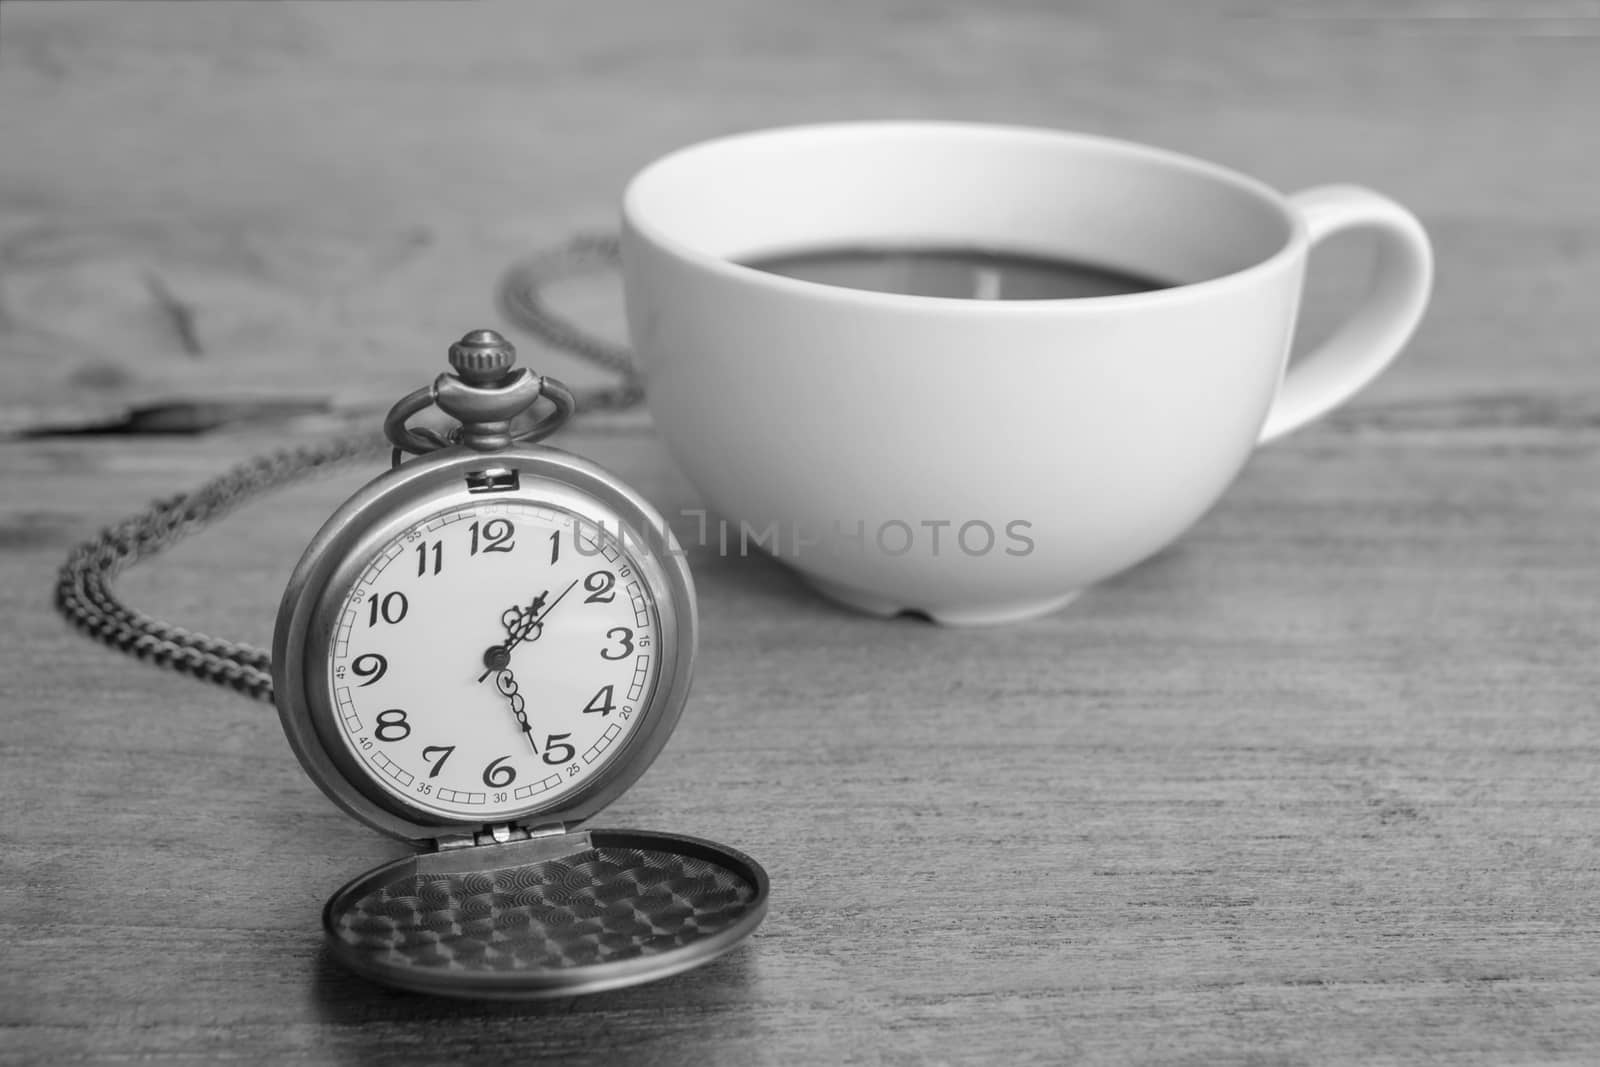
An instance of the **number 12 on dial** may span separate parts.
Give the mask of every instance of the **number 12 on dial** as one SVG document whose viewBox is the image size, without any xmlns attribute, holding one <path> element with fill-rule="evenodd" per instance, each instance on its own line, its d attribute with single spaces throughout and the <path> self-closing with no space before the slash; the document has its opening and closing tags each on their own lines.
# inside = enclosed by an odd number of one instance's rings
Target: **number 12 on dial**
<svg viewBox="0 0 1600 1067">
<path fill-rule="evenodd" d="M 575 512 L 544 502 L 499 499 L 450 506 L 402 529 L 382 544 L 342 599 L 328 663 L 329 693 L 344 750 L 383 791 L 386 803 L 447 818 L 491 821 L 559 802 L 624 750 L 652 700 L 659 672 L 660 610 L 634 546 Z"/>
</svg>

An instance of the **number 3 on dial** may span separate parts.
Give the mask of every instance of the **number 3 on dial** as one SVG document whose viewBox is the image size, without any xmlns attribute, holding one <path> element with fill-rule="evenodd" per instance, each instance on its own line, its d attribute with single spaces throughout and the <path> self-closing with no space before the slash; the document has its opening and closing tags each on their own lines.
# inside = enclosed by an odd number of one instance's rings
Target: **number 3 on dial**
<svg viewBox="0 0 1600 1067">
<path fill-rule="evenodd" d="M 601 525 L 547 503 L 502 499 L 447 507 L 401 530 L 377 550 L 344 599 L 329 665 L 329 683 L 346 751 L 388 795 L 443 817 L 490 821 L 514 811 L 559 801 L 621 750 L 646 717 L 611 715 L 620 700 L 647 707 L 660 670 L 654 656 L 661 614 L 630 547 Z M 379 742 L 363 748 L 361 736 Z"/>
</svg>

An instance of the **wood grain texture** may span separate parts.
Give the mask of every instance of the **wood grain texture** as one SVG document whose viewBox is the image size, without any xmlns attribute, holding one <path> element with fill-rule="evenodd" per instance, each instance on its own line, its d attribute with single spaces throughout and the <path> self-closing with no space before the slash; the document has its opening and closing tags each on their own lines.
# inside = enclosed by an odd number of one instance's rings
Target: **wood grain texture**
<svg viewBox="0 0 1600 1067">
<path fill-rule="evenodd" d="M 1600 10 L 1585 2 L 1519 3 L 859 3 L 827 6 L 688 0 L 674 4 L 3 4 L 0 26 L 0 424 L 13 429 L 171 396 L 320 396 L 375 409 L 432 376 L 447 340 L 493 318 L 492 283 L 511 258 L 611 222 L 627 175 L 663 150 L 724 131 L 813 119 L 919 115 L 1039 123 L 1148 140 L 1246 169 L 1283 188 L 1359 180 L 1414 206 L 1434 236 L 1441 270 L 1433 310 L 1407 356 L 1355 405 L 1259 455 L 1223 503 L 1177 546 L 1044 621 L 980 632 L 860 619 L 815 600 L 774 562 L 693 548 L 705 633 L 693 702 L 659 763 L 598 822 L 704 835 L 755 854 L 773 878 L 771 914 L 750 944 L 704 969 L 646 987 L 536 1007 L 453 1003 L 383 991 L 340 971 L 321 954 L 317 915 L 329 892 L 399 849 L 335 811 L 297 768 L 270 708 L 125 660 L 70 633 L 49 608 L 51 574 L 69 545 L 102 525 L 324 423 L 248 426 L 198 439 L 0 441 L 0 945 L 0 1059 L 7 1062 L 1142 1063 L 1595 1063 L 1600 1045 L 1600 715 L 1597 710 L 1600 201 Z M 281 586 L 311 531 L 368 472 L 349 470 L 257 503 L 125 577 L 128 600 L 193 628 L 266 644 Z M 677 515 L 697 502 L 646 428 L 566 438 Z M 1356 291 L 1356 246 L 1319 256 L 1303 333 L 1325 330 Z M 599 282 L 562 293 L 586 322 L 621 336 L 616 293 Z M 543 368 L 579 383 L 598 375 L 564 355 L 538 353 Z"/>
</svg>

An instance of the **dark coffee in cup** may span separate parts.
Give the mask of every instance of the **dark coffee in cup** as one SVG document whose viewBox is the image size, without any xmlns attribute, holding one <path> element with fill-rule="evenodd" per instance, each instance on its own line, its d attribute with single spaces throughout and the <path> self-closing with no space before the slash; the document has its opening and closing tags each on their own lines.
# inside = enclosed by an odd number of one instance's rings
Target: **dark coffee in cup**
<svg viewBox="0 0 1600 1067">
<path fill-rule="evenodd" d="M 805 281 L 841 287 L 897 294 L 988 300 L 1070 299 L 1130 294 L 1168 288 L 1170 283 L 1088 263 L 1004 251 L 953 247 L 908 247 L 832 246 L 743 259 L 746 266 Z"/>
</svg>

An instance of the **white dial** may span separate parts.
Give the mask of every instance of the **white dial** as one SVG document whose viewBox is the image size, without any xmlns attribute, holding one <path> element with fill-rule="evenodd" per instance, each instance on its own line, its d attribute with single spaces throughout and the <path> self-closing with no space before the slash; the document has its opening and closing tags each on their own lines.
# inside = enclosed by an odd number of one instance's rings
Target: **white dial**
<svg viewBox="0 0 1600 1067">
<path fill-rule="evenodd" d="M 617 756 L 647 715 L 659 671 L 660 615 L 652 592 L 620 531 L 551 504 L 501 498 L 467 503 L 433 513 L 385 542 L 342 600 L 329 652 L 327 681 L 338 734 L 347 752 L 393 802 L 448 818 L 491 821 L 554 805 Z"/>
</svg>

